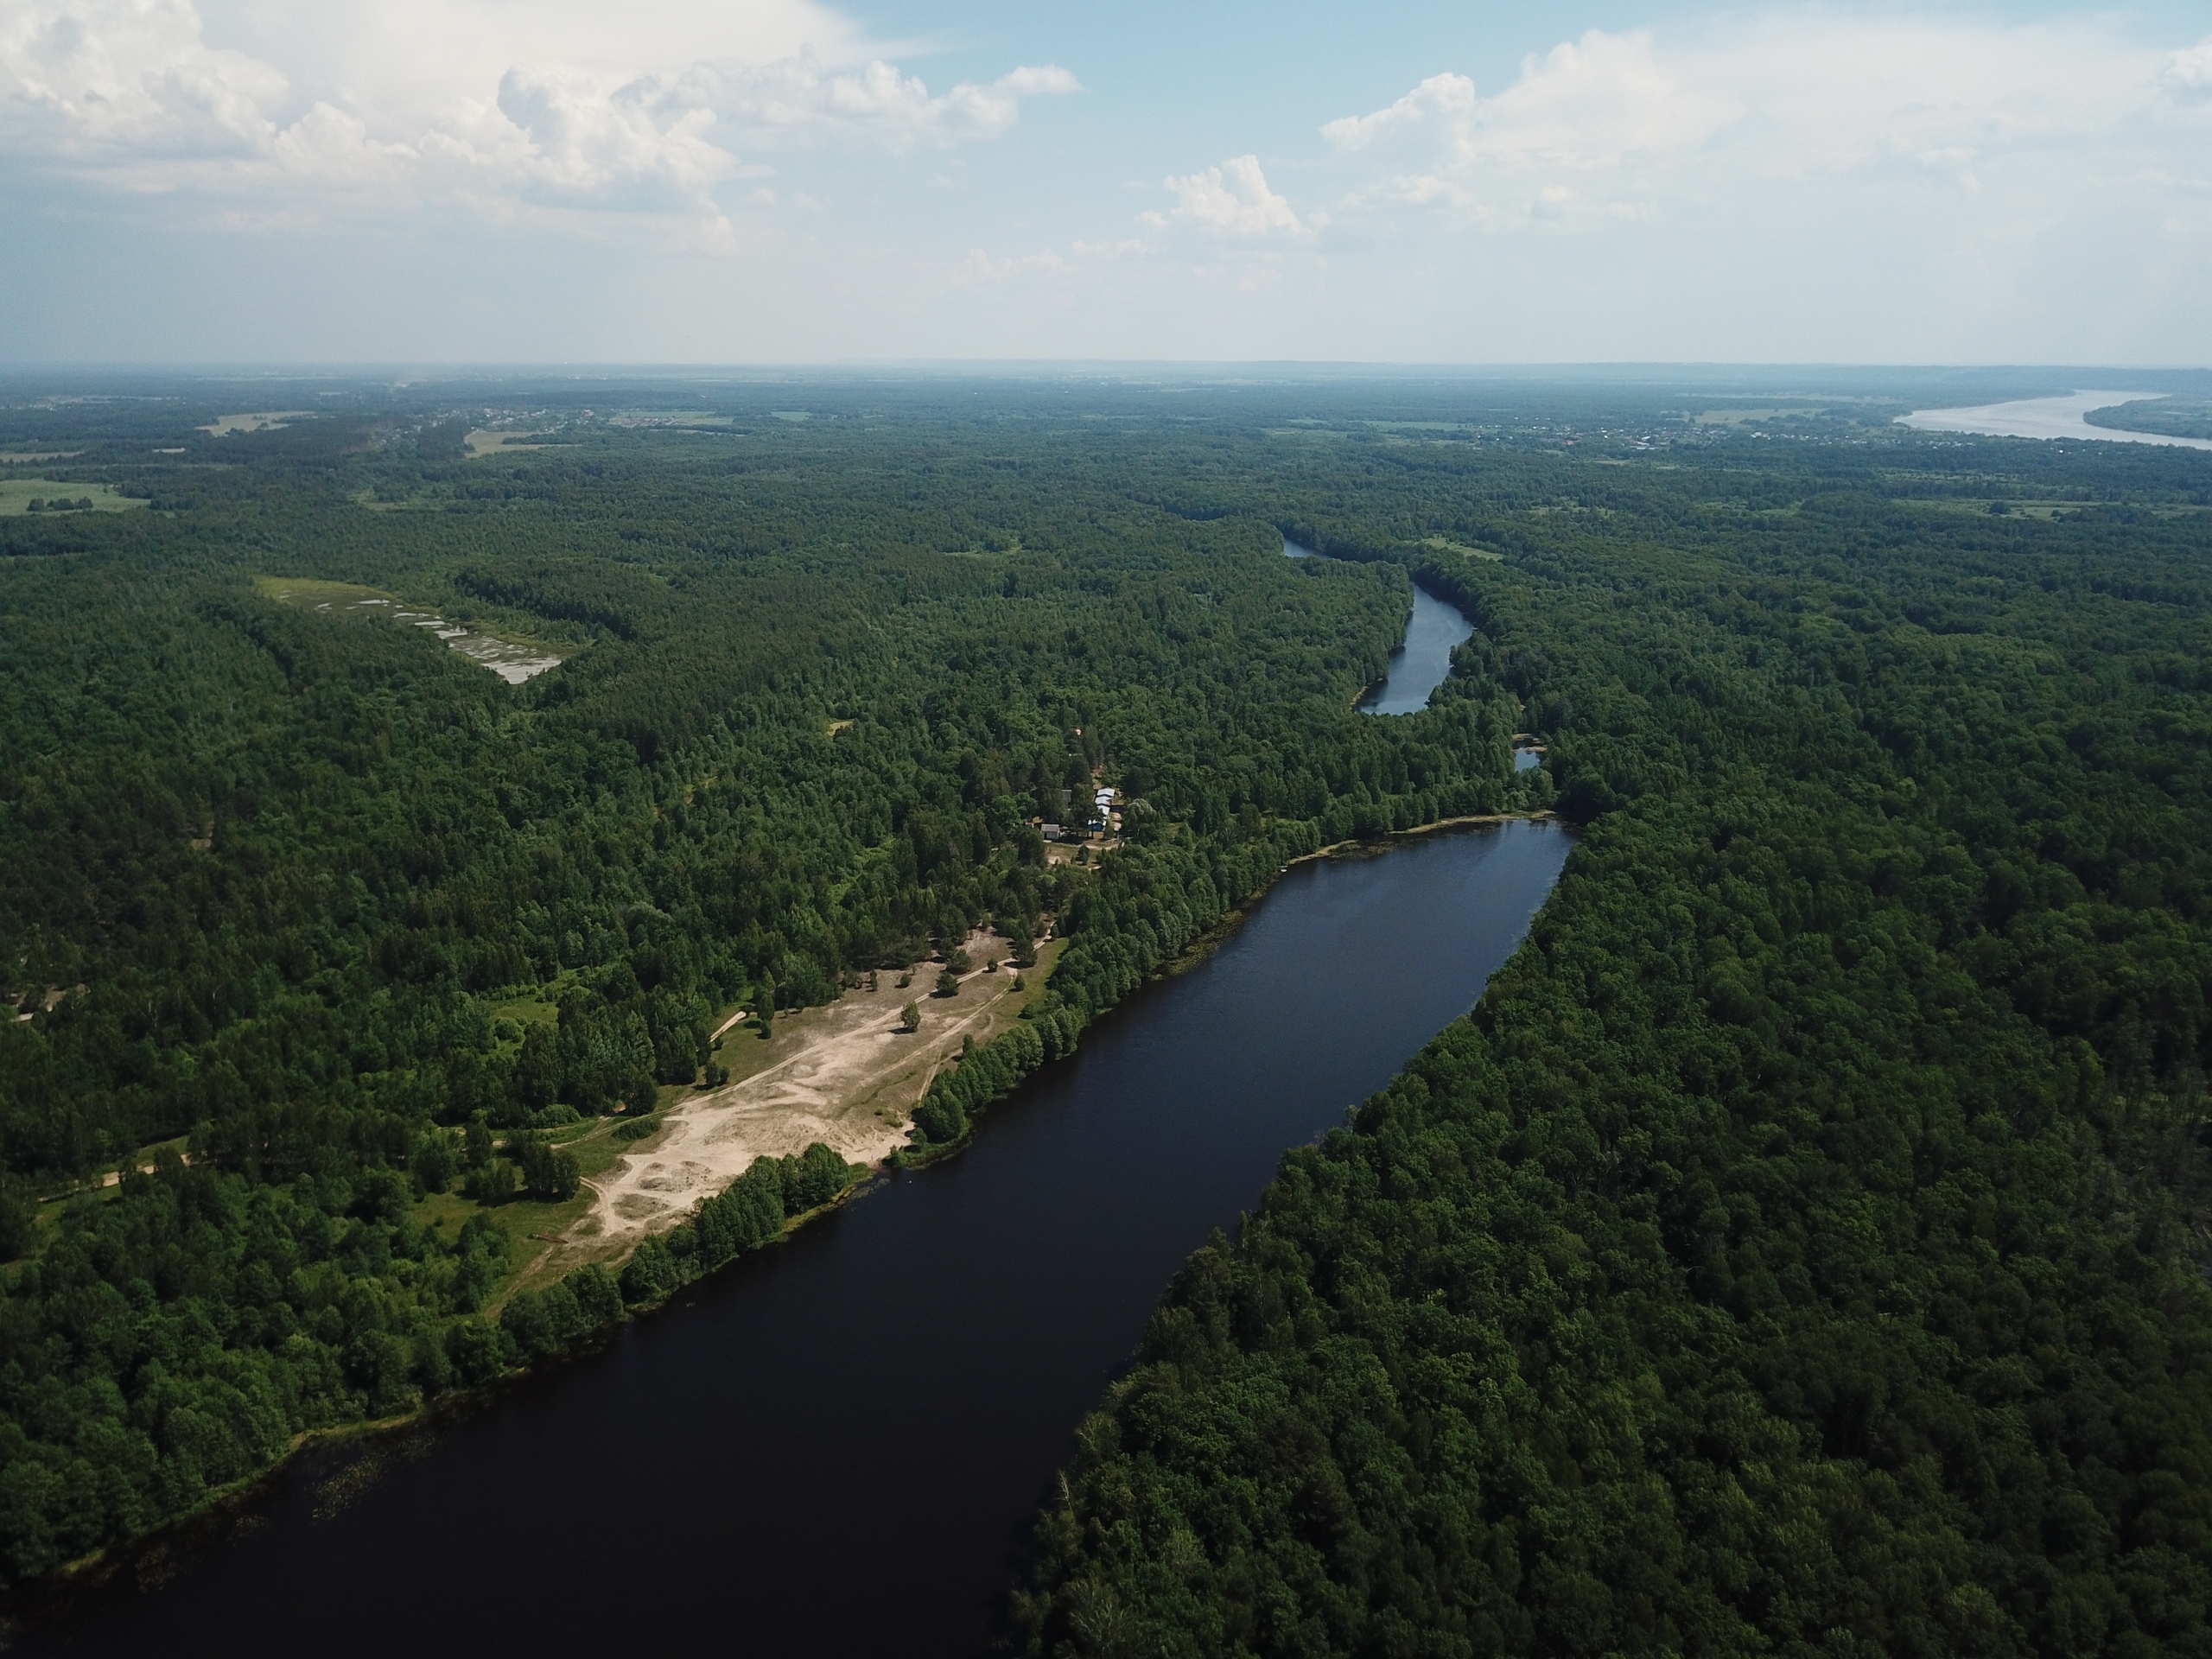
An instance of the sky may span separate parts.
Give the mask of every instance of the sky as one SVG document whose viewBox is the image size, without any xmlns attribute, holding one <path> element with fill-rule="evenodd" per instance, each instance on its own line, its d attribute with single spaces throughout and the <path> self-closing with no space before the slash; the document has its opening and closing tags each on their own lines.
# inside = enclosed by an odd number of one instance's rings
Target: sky
<svg viewBox="0 0 2212 1659">
<path fill-rule="evenodd" d="M 2212 4 L 1675 4 L 1019 0 L 0 0 L 0 363 L 705 364 L 1105 359 L 1484 364 L 1655 362 L 2212 364 Z"/>
</svg>

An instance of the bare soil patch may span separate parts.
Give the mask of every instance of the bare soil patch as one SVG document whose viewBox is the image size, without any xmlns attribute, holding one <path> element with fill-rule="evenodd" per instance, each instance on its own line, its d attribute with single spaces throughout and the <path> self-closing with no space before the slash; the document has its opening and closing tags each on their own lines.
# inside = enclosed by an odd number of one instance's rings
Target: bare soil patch
<svg viewBox="0 0 2212 1659">
<path fill-rule="evenodd" d="M 909 1116 L 937 1071 L 959 1053 L 964 1036 L 981 1044 L 1010 1027 L 1028 998 L 1040 990 L 1058 943 L 1042 948 L 1039 964 L 1026 972 L 1028 990 L 1017 994 L 1005 939 L 978 931 L 965 946 L 974 961 L 1002 960 L 995 974 L 979 968 L 963 979 L 957 997 L 935 997 L 936 963 L 916 964 L 912 985 L 899 989 L 896 970 L 880 971 L 876 989 L 850 989 L 834 1004 L 778 1017 L 767 1042 L 749 1027 L 730 1029 L 718 1058 L 742 1075 L 716 1090 L 693 1090 L 662 1111 L 662 1129 L 588 1179 L 594 1201 L 531 1277 L 555 1276 L 586 1262 L 624 1254 L 645 1234 L 671 1230 L 702 1199 L 726 1188 L 759 1157 L 790 1155 L 821 1141 L 851 1162 L 876 1165 L 906 1143 Z M 921 1028 L 910 1035 L 901 1029 L 901 1010 L 911 1001 L 922 1010 Z"/>
</svg>

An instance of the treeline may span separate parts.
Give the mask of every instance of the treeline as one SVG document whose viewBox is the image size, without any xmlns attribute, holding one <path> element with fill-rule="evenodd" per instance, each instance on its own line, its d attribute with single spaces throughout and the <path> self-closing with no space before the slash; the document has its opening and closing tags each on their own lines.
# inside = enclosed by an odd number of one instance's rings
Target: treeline
<svg viewBox="0 0 2212 1659">
<path fill-rule="evenodd" d="M 478 1218 L 449 1242 L 410 1219 L 416 1192 L 407 1175 L 371 1160 L 330 1160 L 327 1173 L 276 1184 L 181 1160 L 169 1148 L 149 1174 L 130 1173 L 111 1202 L 90 1195 L 65 1205 L 37 1258 L 10 1273 L 1 1303 L 0 1558 L 10 1582 L 47 1573 L 92 1548 L 133 1536 L 199 1506 L 213 1491 L 264 1470 L 302 1430 L 410 1410 L 428 1393 L 486 1381 L 514 1362 L 503 1333 L 474 1316 L 507 1267 L 507 1233 Z"/>
<path fill-rule="evenodd" d="M 14 1273 L 0 1301 L 0 1342 L 11 1410 L 0 1427 L 0 1568 L 16 1583 L 197 1509 L 211 1494 L 262 1471 L 306 1431 L 407 1412 L 438 1393 L 484 1383 L 594 1333 L 624 1312 L 781 1236 L 786 1219 L 834 1200 L 864 1173 L 819 1143 L 797 1157 L 762 1160 L 669 1239 L 651 1238 L 615 1275 L 588 1264 L 547 1289 L 515 1292 L 493 1324 L 480 1317 L 509 1266 L 509 1234 L 477 1215 L 451 1241 L 410 1218 L 421 1187 L 389 1165 L 270 1184 L 161 1154 L 150 1173 L 129 1175 L 114 1202 L 72 1201 L 40 1256 Z M 511 1149 L 532 1182 L 557 1176 L 558 1149 L 524 1138 Z"/>
<path fill-rule="evenodd" d="M 1081 1429 L 1066 1501 L 1044 1517 L 1025 1617 L 1034 1651 L 1071 1654 L 2152 1653 L 2212 1648 L 2212 1333 L 2204 1089 L 2212 1033 L 2212 690 L 2196 670 L 2212 642 L 2206 521 L 2162 498 L 2050 523 L 1928 509 L 1870 459 L 1827 455 L 1757 474 L 1559 474 L 1595 511 L 1522 514 L 1499 563 L 1427 550 L 1379 523 L 1364 548 L 1457 594 L 1479 621 L 1465 672 L 1519 699 L 1568 809 L 1592 821 L 1531 936 L 1477 1007 L 1320 1146 L 1291 1153 L 1245 1226 L 1196 1255 L 1154 1318 L 1137 1364 Z M 1491 520 L 1408 469 L 1386 486 L 1399 525 Z M 2144 469 L 2083 458 L 2075 483 L 2098 495 Z M 1728 499 L 1795 491 L 1786 516 L 1734 518 Z M 1994 474 L 2009 448 L 1978 446 L 1971 465 Z"/>
<path fill-rule="evenodd" d="M 577 1192 L 578 1166 L 545 1133 L 621 1107 L 634 1122 L 712 1064 L 709 1033 L 721 1009 L 818 1004 L 869 969 L 909 965 L 988 921 L 1010 935 L 1068 938 L 1050 1006 L 1005 1048 L 974 1054 L 935 1091 L 924 1132 L 957 1139 L 962 1121 L 1265 880 L 1293 848 L 1525 798 L 1504 756 L 1517 711 L 1503 690 L 1386 723 L 1350 711 L 1402 627 L 1408 588 L 1396 569 L 1293 566 L 1260 518 L 1190 521 L 1142 505 L 1065 451 L 1009 475 L 989 442 L 891 430 L 732 463 L 686 450 L 537 454 L 485 475 L 514 486 L 469 513 L 372 511 L 420 461 L 343 447 L 306 465 L 282 444 L 224 451 L 243 465 L 162 472 L 159 512 L 117 516 L 0 567 L 0 987 L 29 1018 L 0 1020 L 0 1251 L 16 1258 L 0 1338 L 0 1553 L 13 1580 L 134 1535 L 267 1461 L 301 1429 L 397 1411 L 543 1353 L 769 1239 L 851 1178 L 829 1154 L 757 1168 L 670 1236 L 558 1287 L 509 1295 L 518 1214 Z M 266 575 L 381 586 L 416 609 L 582 647 L 556 671 L 511 688 L 414 626 L 270 600 L 250 580 Z M 1052 868 L 1032 823 L 1103 779 L 1145 801 L 1127 858 Z M 191 1160 L 40 1205 L 158 1141 Z M 458 1235 L 428 1224 L 456 1203 L 468 1219 Z"/>
<path fill-rule="evenodd" d="M 690 1219 L 664 1238 L 654 1234 L 641 1240 L 615 1278 L 594 1264 L 577 1269 L 545 1291 L 518 1290 L 501 1311 L 499 1326 L 516 1362 L 543 1358 L 613 1322 L 626 1305 L 650 1302 L 782 1236 L 788 1221 L 836 1199 L 868 1173 L 865 1166 L 847 1164 L 828 1146 L 817 1142 L 798 1155 L 756 1160 L 731 1186 L 696 1205 Z"/>
</svg>

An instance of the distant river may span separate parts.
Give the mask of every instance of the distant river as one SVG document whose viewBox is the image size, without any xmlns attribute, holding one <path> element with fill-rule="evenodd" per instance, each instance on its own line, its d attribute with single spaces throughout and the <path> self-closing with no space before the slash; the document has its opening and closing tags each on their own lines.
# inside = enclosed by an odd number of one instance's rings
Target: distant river
<svg viewBox="0 0 2212 1659">
<path fill-rule="evenodd" d="M 2124 430 L 2090 424 L 2084 417 L 2090 411 L 2158 397 L 2157 393 L 2094 391 L 1973 407 L 1923 410 L 1899 417 L 1899 423 L 1923 430 L 2040 439 L 2089 439 L 2212 450 L 2212 441 L 2173 435 Z"/>
<path fill-rule="evenodd" d="M 1571 849 L 1559 825 L 1524 822 L 1417 838 L 1378 856 L 1297 866 L 1217 950 L 1186 972 L 1144 988 L 1086 1033 L 1081 1050 L 989 1112 L 972 1147 L 944 1165 L 885 1179 L 841 1211 L 686 1293 L 679 1305 L 620 1329 L 604 1351 L 526 1381 L 455 1424 L 298 1463 L 235 1523 L 156 1557 L 50 1625 L 15 1633 L 14 1651 L 72 1655 L 261 1656 L 676 1655 L 965 1659 L 995 1641 L 1032 1522 L 1073 1448 L 1071 1431 L 1135 1349 L 1156 1300 L 1189 1253 L 1254 1205 L 1282 1151 L 1336 1124 L 1475 999 L 1522 936 Z"/>
<path fill-rule="evenodd" d="M 1472 624 L 1458 608 L 1415 585 L 1413 612 L 1403 644 L 1391 653 L 1385 678 L 1362 695 L 1357 706 L 1362 712 L 1381 715 L 1417 713 L 1426 709 L 1431 694 L 1450 674 L 1452 652 L 1472 634 Z M 1313 558 L 1313 551 L 1284 538 L 1284 553 L 1293 558 Z"/>
</svg>

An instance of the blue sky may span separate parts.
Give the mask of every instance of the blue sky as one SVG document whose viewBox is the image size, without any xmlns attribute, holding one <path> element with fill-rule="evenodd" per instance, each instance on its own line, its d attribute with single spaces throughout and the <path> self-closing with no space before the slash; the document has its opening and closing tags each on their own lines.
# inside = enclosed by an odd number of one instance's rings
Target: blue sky
<svg viewBox="0 0 2212 1659">
<path fill-rule="evenodd" d="M 1222 4 L 645 0 L 0 0 L 0 359 L 207 362 L 803 362 L 960 358 L 1376 360 L 1449 363 L 1651 360 L 2205 364 L 2212 341 L 2212 13 L 2200 2 L 2095 10 L 2059 5 Z"/>
</svg>

